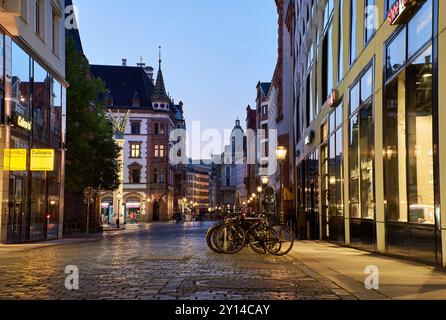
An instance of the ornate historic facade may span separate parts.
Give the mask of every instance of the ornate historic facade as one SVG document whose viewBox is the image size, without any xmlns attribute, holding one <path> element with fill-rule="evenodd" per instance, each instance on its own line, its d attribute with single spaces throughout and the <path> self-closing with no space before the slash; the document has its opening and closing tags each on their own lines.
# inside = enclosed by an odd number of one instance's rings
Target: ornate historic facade
<svg viewBox="0 0 446 320">
<path fill-rule="evenodd" d="M 127 66 L 127 61 L 123 60 L 123 66 L 111 66 L 91 65 L 91 75 L 103 79 L 108 89 L 107 106 L 114 116 L 128 112 L 128 119 L 122 139 L 123 151 L 123 184 L 118 194 L 104 191 L 101 197 L 102 217 L 103 224 L 114 224 L 119 216 L 121 224 L 130 224 L 145 223 L 155 221 L 170 221 L 173 217 L 174 211 L 177 207 L 178 194 L 175 190 L 175 172 L 180 168 L 169 163 L 169 155 L 172 145 L 169 138 L 170 132 L 177 128 L 185 128 L 185 121 L 183 115 L 183 103 L 176 104 L 167 93 L 162 72 L 160 59 L 156 82 L 152 78 L 154 69 L 141 63 L 136 66 Z"/>
</svg>

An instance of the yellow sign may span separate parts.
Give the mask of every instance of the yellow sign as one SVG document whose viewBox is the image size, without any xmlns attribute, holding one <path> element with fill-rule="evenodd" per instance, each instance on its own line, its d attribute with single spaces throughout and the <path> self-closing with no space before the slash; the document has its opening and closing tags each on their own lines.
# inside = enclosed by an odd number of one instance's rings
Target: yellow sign
<svg viewBox="0 0 446 320">
<path fill-rule="evenodd" d="M 25 149 L 4 149 L 4 170 L 7 171 L 26 171 L 27 169 L 27 150 Z"/>
<path fill-rule="evenodd" d="M 31 151 L 30 170 L 33 171 L 53 171 L 54 169 L 54 161 L 55 157 L 54 150 L 52 149 L 32 149 Z"/>
<path fill-rule="evenodd" d="M 26 119 L 21 116 L 19 116 L 17 120 L 17 125 L 20 127 L 29 131 L 31 131 L 32 127 L 32 126 L 31 122 L 26 120 Z"/>
</svg>

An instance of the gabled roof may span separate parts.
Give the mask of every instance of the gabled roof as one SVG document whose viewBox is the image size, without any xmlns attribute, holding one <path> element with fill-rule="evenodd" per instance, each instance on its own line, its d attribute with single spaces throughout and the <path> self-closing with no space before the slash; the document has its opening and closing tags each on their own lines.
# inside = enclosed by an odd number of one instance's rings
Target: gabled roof
<svg viewBox="0 0 446 320">
<path fill-rule="evenodd" d="M 97 78 L 101 78 L 110 92 L 110 96 L 113 100 L 113 105 L 116 107 L 121 107 L 132 108 L 135 92 L 140 99 L 139 108 L 152 108 L 151 98 L 154 92 L 154 86 L 142 67 L 123 66 L 91 65 L 90 70 L 92 75 Z"/>
<path fill-rule="evenodd" d="M 272 83 L 267 82 L 269 83 L 264 82 L 266 83 L 260 83 L 261 88 L 266 98 L 268 95 L 270 90 L 271 84 Z"/>
</svg>

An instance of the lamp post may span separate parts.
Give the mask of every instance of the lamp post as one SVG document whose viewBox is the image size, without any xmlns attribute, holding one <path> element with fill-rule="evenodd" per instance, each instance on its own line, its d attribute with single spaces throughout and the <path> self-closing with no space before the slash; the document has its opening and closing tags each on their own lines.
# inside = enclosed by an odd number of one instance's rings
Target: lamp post
<svg viewBox="0 0 446 320">
<path fill-rule="evenodd" d="M 84 191 L 84 203 L 85 203 L 87 207 L 86 220 L 86 231 L 87 239 L 89 236 L 89 231 L 90 205 L 95 203 L 94 202 L 95 191 L 93 188 L 89 187 L 87 187 Z"/>
<path fill-rule="evenodd" d="M 118 211 L 117 227 L 119 230 L 120 224 L 120 213 L 121 202 L 122 196 L 120 192 L 117 197 L 118 205 L 118 209 L 117 207 Z"/>
<path fill-rule="evenodd" d="M 280 182 L 281 186 L 280 195 L 280 216 L 281 220 L 283 220 L 284 212 L 283 194 L 284 192 L 284 182 L 283 178 L 284 166 L 288 151 L 286 147 L 282 146 L 279 146 L 276 150 L 276 156 L 278 160 L 280 163 Z M 280 221 L 280 223 L 283 223 L 283 221 Z"/>
<path fill-rule="evenodd" d="M 258 195 L 259 209 L 260 213 L 262 212 L 262 208 L 261 195 L 263 191 L 263 189 L 260 185 L 257 189 Z"/>
<path fill-rule="evenodd" d="M 263 186 L 267 186 L 269 182 L 269 177 L 267 176 L 263 176 L 262 175 L 261 180 Z"/>
</svg>

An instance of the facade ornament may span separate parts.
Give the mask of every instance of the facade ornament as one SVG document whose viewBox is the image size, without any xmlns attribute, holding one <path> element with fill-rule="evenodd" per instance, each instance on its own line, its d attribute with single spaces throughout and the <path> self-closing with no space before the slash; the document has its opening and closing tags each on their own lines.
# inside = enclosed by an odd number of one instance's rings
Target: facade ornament
<svg viewBox="0 0 446 320">
<path fill-rule="evenodd" d="M 128 121 L 130 112 L 130 110 L 124 115 L 121 116 L 119 109 L 117 115 L 118 116 L 114 116 L 111 110 L 109 110 L 109 116 L 113 126 L 113 128 L 115 139 L 123 139 Z"/>
</svg>

